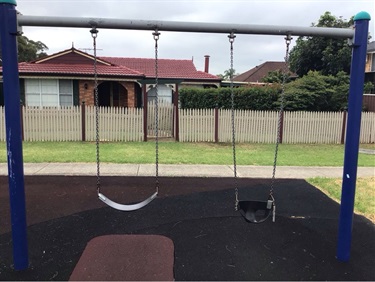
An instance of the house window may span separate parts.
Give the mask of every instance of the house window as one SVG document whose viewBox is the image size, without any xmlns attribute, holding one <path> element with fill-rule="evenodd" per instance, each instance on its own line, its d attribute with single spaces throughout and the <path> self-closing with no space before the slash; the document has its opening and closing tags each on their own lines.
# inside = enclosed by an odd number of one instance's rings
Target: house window
<svg viewBox="0 0 375 282">
<path fill-rule="evenodd" d="M 52 106 L 52 107 L 61 106 L 73 106 L 73 85 L 72 80 L 43 79 L 25 79 L 25 87 L 26 105 L 29 106 L 47 107 Z"/>
<path fill-rule="evenodd" d="M 165 85 L 162 84 L 158 86 L 158 94 L 159 100 L 164 102 L 172 103 L 172 89 L 169 87 Z M 156 96 L 156 88 L 154 87 L 148 91 L 148 101 L 150 102 L 155 100 Z"/>
<path fill-rule="evenodd" d="M 72 106 L 73 104 L 73 89 L 72 80 L 59 80 L 59 98 L 60 106 Z"/>
</svg>

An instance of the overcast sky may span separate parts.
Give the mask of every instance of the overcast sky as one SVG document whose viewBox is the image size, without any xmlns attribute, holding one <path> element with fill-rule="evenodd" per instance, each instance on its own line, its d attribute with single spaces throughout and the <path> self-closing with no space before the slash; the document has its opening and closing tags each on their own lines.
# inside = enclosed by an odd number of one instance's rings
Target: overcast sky
<svg viewBox="0 0 375 282">
<path fill-rule="evenodd" d="M 288 1 L 278 0 L 261 0 L 257 1 L 245 0 L 229 0 L 225 1 L 211 0 L 103 0 L 17 0 L 17 8 L 23 15 L 46 16 L 83 17 L 118 18 L 125 19 L 206 22 L 244 24 L 284 25 L 308 27 L 317 22 L 322 14 L 327 11 L 347 19 L 361 11 L 367 11 L 373 19 L 370 23 L 370 33 L 374 39 L 375 7 L 374 0 L 350 0 L 345 1 L 335 0 L 292 0 Z M 180 59 L 193 59 L 197 69 L 204 70 L 204 55 L 210 55 L 210 73 L 219 74 L 230 68 L 229 42 L 226 34 L 209 34 L 162 32 L 159 41 L 159 58 Z M 282 61 L 285 53 L 285 44 L 283 36 L 249 35 L 237 35 L 234 45 L 234 68 L 237 73 L 242 73 L 266 61 Z M 135 57 L 154 58 L 154 41 L 150 31 L 103 30 L 99 31 L 97 42 L 99 56 Z M 92 41 L 89 29 L 23 27 L 24 36 L 36 41 L 41 41 L 49 47 L 48 54 L 54 53 L 71 48 L 73 41 L 76 48 L 92 48 Z"/>
</svg>

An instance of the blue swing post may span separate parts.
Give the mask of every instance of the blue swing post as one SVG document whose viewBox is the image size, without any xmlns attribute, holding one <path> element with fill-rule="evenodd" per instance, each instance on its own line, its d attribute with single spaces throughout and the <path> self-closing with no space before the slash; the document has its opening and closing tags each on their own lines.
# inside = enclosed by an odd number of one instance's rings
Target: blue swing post
<svg viewBox="0 0 375 282">
<path fill-rule="evenodd" d="M 368 28 L 371 17 L 367 12 L 360 12 L 354 17 L 355 27 L 355 32 L 353 42 L 352 59 L 350 75 L 350 83 L 348 105 L 348 117 L 345 146 L 344 164 L 339 224 L 338 232 L 337 251 L 336 255 L 338 260 L 345 262 L 349 261 L 350 255 L 354 209 L 355 193 L 357 174 L 358 156 L 360 133 L 362 106 L 362 101 L 364 86 L 365 67 L 368 38 Z"/>
<path fill-rule="evenodd" d="M 0 29 L 3 69 L 3 84 L 5 108 L 6 132 L 6 138 L 8 165 L 9 195 L 10 201 L 13 251 L 14 266 L 15 270 L 23 270 L 28 268 L 28 255 L 27 232 L 24 182 L 21 127 L 20 108 L 20 94 L 17 51 L 17 13 L 15 8 L 16 4 L 16 0 L 0 0 Z"/>
</svg>

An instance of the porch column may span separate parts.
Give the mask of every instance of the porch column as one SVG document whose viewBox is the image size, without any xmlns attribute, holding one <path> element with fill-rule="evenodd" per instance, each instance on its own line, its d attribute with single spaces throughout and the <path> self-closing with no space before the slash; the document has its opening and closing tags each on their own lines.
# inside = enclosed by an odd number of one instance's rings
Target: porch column
<svg viewBox="0 0 375 282">
<path fill-rule="evenodd" d="M 177 141 L 179 141 L 179 109 L 178 104 L 179 96 L 178 92 L 179 88 L 178 89 L 178 85 L 176 82 L 175 87 L 175 91 L 173 95 L 173 102 L 175 113 L 174 117 L 175 121 L 175 129 L 174 127 L 175 139 Z"/>
</svg>

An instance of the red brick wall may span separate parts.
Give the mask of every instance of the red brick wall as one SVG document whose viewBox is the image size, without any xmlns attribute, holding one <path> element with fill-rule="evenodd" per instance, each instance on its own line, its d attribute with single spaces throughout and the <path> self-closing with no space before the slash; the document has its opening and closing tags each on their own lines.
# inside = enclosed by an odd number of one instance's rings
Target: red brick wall
<svg viewBox="0 0 375 282">
<path fill-rule="evenodd" d="M 135 83 L 136 82 L 119 82 L 119 84 L 123 86 L 126 90 L 122 92 L 120 87 L 120 103 L 119 101 L 120 106 L 124 107 L 128 107 L 132 108 L 136 106 Z M 79 102 L 85 101 L 85 104 L 91 106 L 95 104 L 94 99 L 94 94 L 95 82 L 92 80 L 80 80 L 79 83 Z M 98 84 L 102 83 L 98 80 Z M 127 96 L 126 94 L 127 91 Z"/>
<path fill-rule="evenodd" d="M 80 80 L 79 83 L 79 100 L 80 104 L 84 101 L 86 105 L 87 105 L 91 106 L 95 104 L 94 101 L 94 94 L 95 82 L 91 80 Z M 87 86 L 87 90 L 86 88 L 85 86 Z"/>
<path fill-rule="evenodd" d="M 126 99 L 125 104 L 126 107 L 130 107 L 131 108 L 136 107 L 135 87 L 135 82 L 119 82 L 127 91 L 127 95 Z"/>
<path fill-rule="evenodd" d="M 368 94 L 363 96 L 363 105 L 366 111 L 373 112 L 375 112 L 375 94 Z"/>
</svg>

